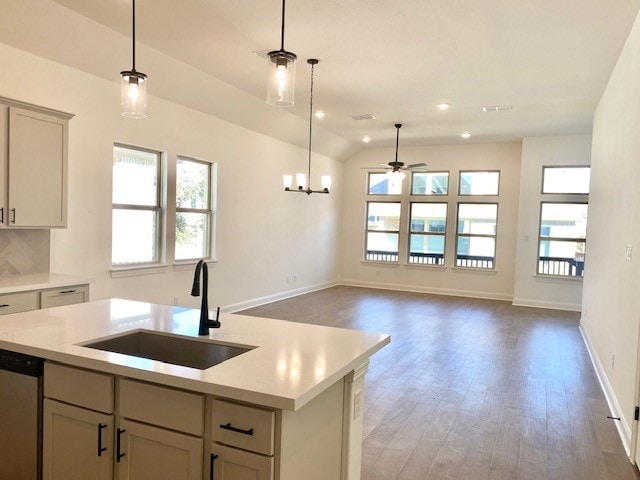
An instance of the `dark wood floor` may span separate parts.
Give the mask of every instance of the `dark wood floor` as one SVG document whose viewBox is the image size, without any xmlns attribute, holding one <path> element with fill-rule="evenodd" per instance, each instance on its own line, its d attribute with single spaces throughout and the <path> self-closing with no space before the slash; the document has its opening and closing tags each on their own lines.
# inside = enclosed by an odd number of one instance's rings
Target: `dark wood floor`
<svg viewBox="0 0 640 480">
<path fill-rule="evenodd" d="M 388 333 L 392 336 L 391 344 L 372 357 L 366 385 L 362 480 L 528 479 L 543 480 L 639 479 L 639 471 L 628 461 L 612 420 L 607 419 L 608 409 L 578 329 L 578 313 L 515 307 L 506 302 L 346 287 L 336 287 L 243 311 L 245 314 L 340 327 Z"/>
</svg>

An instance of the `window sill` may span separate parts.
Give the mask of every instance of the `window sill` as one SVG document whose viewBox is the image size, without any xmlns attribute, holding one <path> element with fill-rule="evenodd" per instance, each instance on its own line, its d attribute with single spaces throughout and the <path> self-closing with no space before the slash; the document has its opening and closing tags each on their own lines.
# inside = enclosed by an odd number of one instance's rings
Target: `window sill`
<svg viewBox="0 0 640 480">
<path fill-rule="evenodd" d="M 534 274 L 533 276 L 536 281 L 552 283 L 583 283 L 583 277 L 562 276 L 558 275 L 554 275 Z"/>
<path fill-rule="evenodd" d="M 156 274 L 165 273 L 168 269 L 168 265 L 164 264 L 151 264 L 153 265 L 148 265 L 140 266 L 142 265 L 130 266 L 114 267 L 110 269 L 111 278 L 117 278 L 152 274 Z"/>
<path fill-rule="evenodd" d="M 435 265 L 425 264 L 409 263 L 405 263 L 404 266 L 410 268 L 422 269 L 429 270 L 439 271 L 443 271 L 447 270 L 448 267 L 445 265 Z"/>
<path fill-rule="evenodd" d="M 399 266 L 399 262 L 386 262 L 382 261 L 366 260 L 362 259 L 364 260 L 361 260 L 361 263 L 365 265 L 378 265 L 395 266 Z"/>
<path fill-rule="evenodd" d="M 173 266 L 173 270 L 177 272 L 178 271 L 193 270 L 198 263 L 199 259 L 193 259 L 195 260 L 190 260 L 178 261 L 174 262 Z M 213 267 L 216 262 L 217 264 L 217 259 L 205 259 L 205 261 L 209 267 Z"/>
<path fill-rule="evenodd" d="M 457 273 L 467 273 L 487 275 L 494 275 L 498 273 L 498 269 L 484 269 L 468 267 L 452 267 L 451 270 Z"/>
</svg>

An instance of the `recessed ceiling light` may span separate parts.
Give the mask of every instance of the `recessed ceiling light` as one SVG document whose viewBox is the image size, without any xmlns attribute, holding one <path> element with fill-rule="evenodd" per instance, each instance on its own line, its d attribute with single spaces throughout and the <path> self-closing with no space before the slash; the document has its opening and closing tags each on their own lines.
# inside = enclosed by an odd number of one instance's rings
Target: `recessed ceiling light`
<svg viewBox="0 0 640 480">
<path fill-rule="evenodd" d="M 445 111 L 449 109 L 450 109 L 451 105 L 448 103 L 441 103 L 437 105 L 437 108 L 441 111 Z"/>
<path fill-rule="evenodd" d="M 465 139 L 467 139 L 471 137 L 471 133 L 467 132 L 465 132 L 461 134 L 461 137 Z"/>
<path fill-rule="evenodd" d="M 318 110 L 320 111 L 316 111 L 314 115 L 315 115 L 315 117 L 319 119 L 323 119 L 325 117 L 325 113 L 326 112 Z"/>
<path fill-rule="evenodd" d="M 361 138 L 362 142 L 367 143 L 368 143 L 372 140 L 371 139 L 369 136 L 365 136 Z"/>
</svg>

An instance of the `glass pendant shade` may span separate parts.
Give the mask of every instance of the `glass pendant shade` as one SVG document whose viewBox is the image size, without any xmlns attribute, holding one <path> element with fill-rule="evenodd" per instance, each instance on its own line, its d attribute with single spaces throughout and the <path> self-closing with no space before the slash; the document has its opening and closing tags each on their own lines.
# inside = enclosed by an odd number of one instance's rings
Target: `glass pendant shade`
<svg viewBox="0 0 640 480">
<path fill-rule="evenodd" d="M 268 69 L 267 103 L 274 106 L 283 107 L 294 106 L 294 93 L 297 55 L 283 50 L 268 52 Z"/>
<path fill-rule="evenodd" d="M 306 174 L 302 173 L 297 173 L 296 176 L 296 182 L 299 190 L 300 189 L 305 189 L 306 187 Z"/>
<path fill-rule="evenodd" d="M 322 176 L 321 177 L 321 183 L 323 190 L 327 190 L 328 191 L 331 187 L 331 177 L 328 175 L 324 175 Z"/>
<path fill-rule="evenodd" d="M 283 175 L 283 182 L 285 190 L 289 190 L 292 184 L 293 177 L 291 176 L 293 175 Z"/>
<path fill-rule="evenodd" d="M 131 118 L 146 118 L 147 102 L 147 75 L 134 70 L 121 72 L 122 79 L 121 82 L 121 115 Z"/>
</svg>

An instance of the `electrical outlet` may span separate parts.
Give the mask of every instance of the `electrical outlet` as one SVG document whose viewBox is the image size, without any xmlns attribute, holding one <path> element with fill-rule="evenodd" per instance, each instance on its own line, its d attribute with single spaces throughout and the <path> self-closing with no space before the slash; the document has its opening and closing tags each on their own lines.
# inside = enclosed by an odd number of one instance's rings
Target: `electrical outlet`
<svg viewBox="0 0 640 480">
<path fill-rule="evenodd" d="M 632 245 L 626 245 L 625 257 L 627 262 L 631 262 L 632 258 Z"/>
<path fill-rule="evenodd" d="M 296 283 L 297 281 L 297 274 L 294 274 L 293 277 L 293 282 Z"/>
<path fill-rule="evenodd" d="M 354 399 L 353 418 L 355 420 L 361 415 L 362 409 L 362 390 L 358 390 L 354 395 Z"/>
<path fill-rule="evenodd" d="M 376 270 L 375 273 L 376 276 L 380 276 L 380 270 Z"/>
<path fill-rule="evenodd" d="M 289 284 L 290 282 L 290 276 L 288 275 L 286 275 L 286 283 Z"/>
<path fill-rule="evenodd" d="M 173 298 L 173 303 L 174 305 L 178 305 L 179 299 L 179 297 L 175 296 Z"/>
</svg>

